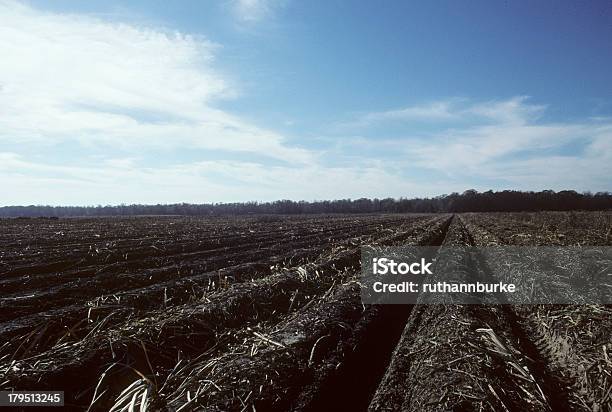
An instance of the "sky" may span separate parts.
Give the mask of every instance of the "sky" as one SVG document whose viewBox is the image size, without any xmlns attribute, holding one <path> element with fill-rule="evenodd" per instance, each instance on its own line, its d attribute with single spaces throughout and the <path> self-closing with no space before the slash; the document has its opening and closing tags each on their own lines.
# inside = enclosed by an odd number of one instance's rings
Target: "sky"
<svg viewBox="0 0 612 412">
<path fill-rule="evenodd" d="M 605 1 L 437 1 L 407 2 L 260 0 L 181 1 L 141 0 L 0 1 L 0 205 L 69 205 L 187 203 L 435 196 L 472 189 L 612 191 L 612 3 Z"/>
</svg>

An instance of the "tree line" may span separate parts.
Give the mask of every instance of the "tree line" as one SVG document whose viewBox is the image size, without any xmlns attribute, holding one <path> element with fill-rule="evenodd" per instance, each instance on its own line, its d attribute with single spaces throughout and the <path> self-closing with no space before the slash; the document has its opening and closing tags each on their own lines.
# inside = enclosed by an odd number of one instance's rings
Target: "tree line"
<svg viewBox="0 0 612 412">
<path fill-rule="evenodd" d="M 479 192 L 473 189 L 460 193 L 455 193 L 429 198 L 344 199 L 328 201 L 302 201 L 282 200 L 271 202 L 259 202 L 192 204 L 185 203 L 171 204 L 143 205 L 139 204 L 109 206 L 47 206 L 37 205 L 0 207 L 0 217 L 43 217 L 106 216 L 113 215 L 124 216 L 151 215 L 214 215 L 263 214 L 322 214 L 345 213 L 426 213 L 449 212 L 499 212 L 532 211 L 603 210 L 612 210 L 612 193 L 608 192 L 588 193 L 580 193 L 569 190 L 556 192 L 551 190 L 536 192 L 514 191 L 508 190 Z"/>
</svg>

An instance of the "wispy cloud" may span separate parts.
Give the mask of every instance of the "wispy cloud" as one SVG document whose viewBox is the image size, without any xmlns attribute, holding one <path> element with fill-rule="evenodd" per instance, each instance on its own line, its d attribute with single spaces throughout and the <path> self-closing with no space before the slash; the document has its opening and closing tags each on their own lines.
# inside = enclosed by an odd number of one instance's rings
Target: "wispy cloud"
<svg viewBox="0 0 612 412">
<path fill-rule="evenodd" d="M 357 120 L 357 124 L 365 125 L 392 120 L 408 121 L 413 120 L 423 120 L 434 121 L 456 119 L 457 113 L 452 112 L 452 101 L 440 101 L 423 105 L 415 106 L 411 106 L 403 108 L 385 111 L 368 113 Z"/>
<path fill-rule="evenodd" d="M 265 165 L 253 162 L 208 161 L 177 164 L 165 167 L 138 167 L 130 162 L 123 162 L 117 158 L 118 165 L 108 166 L 108 161 L 86 166 L 63 166 L 34 162 L 14 153 L 0 153 L 0 184 L 11 196 L 3 200 L 3 204 L 79 204 L 138 203 L 216 202 L 220 200 L 233 201 L 292 199 L 318 199 L 355 198 L 364 196 L 395 197 L 418 193 L 435 194 L 427 190 L 438 188 L 413 183 L 383 168 L 372 165 L 368 167 L 324 167 L 318 164 L 306 165 L 299 167 Z"/>
<path fill-rule="evenodd" d="M 572 188 L 598 190 L 610 190 L 612 186 L 612 124 L 609 119 L 587 119 L 581 122 L 548 122 L 542 120 L 547 106 L 531 104 L 527 97 L 520 96 L 504 100 L 476 102 L 465 99 L 451 99 L 425 105 L 384 112 L 375 112 L 361 117 L 354 125 L 363 124 L 362 131 L 376 122 L 377 127 L 399 119 L 404 121 L 404 134 L 396 131 L 393 137 L 381 137 L 379 133 L 370 138 L 348 139 L 347 145 L 357 141 L 362 147 L 378 148 L 386 147 L 389 160 L 410 165 L 411 170 L 429 171 L 445 175 L 448 179 L 464 181 L 467 187 L 477 182 L 488 182 L 496 187 L 508 187 L 520 189 Z M 410 122 L 415 119 L 425 119 L 437 125 L 433 130 L 422 131 Z"/>
<path fill-rule="evenodd" d="M 65 142 L 93 146 L 111 146 L 129 149 L 150 148 L 194 148 L 249 152 L 297 163 L 312 161 L 311 154 L 307 150 L 288 147 L 282 135 L 259 127 L 215 107 L 216 101 L 235 97 L 238 93 L 232 82 L 214 67 L 215 52 L 221 47 L 204 38 L 164 30 L 110 22 L 81 15 L 57 14 L 42 12 L 12 1 L 0 1 L 0 83 L 0 142 L 49 145 Z"/>
<path fill-rule="evenodd" d="M 543 105 L 529 104 L 527 96 L 519 96 L 506 100 L 498 100 L 476 103 L 464 98 L 455 98 L 431 102 L 383 111 L 376 111 L 363 114 L 350 121 L 338 124 L 340 129 L 361 128 L 376 126 L 390 122 L 403 123 L 425 122 L 447 124 L 454 122 L 479 121 L 485 120 L 510 124 L 515 124 L 537 119 L 547 107 Z"/>
<path fill-rule="evenodd" d="M 325 164 L 321 161 L 292 165 L 262 163 L 254 161 L 217 160 L 184 162 L 162 166 L 143 165 L 136 158 L 116 158 L 92 160 L 85 165 L 58 165 L 10 152 L 0 153 L 0 184 L 11 196 L 7 203 L 38 203 L 69 204 L 187 202 L 200 202 L 293 199 L 325 199 L 371 197 L 430 196 L 473 188 L 480 190 L 503 189 L 541 190 L 546 189 L 610 190 L 612 170 L 612 123 L 586 121 L 582 123 L 546 123 L 534 120 L 531 109 L 501 102 L 499 106 L 514 112 L 490 116 L 480 124 L 474 124 L 421 136 L 417 134 L 402 138 L 372 139 L 365 137 L 350 139 L 342 144 L 328 149 L 326 154 L 335 159 Z"/>
</svg>

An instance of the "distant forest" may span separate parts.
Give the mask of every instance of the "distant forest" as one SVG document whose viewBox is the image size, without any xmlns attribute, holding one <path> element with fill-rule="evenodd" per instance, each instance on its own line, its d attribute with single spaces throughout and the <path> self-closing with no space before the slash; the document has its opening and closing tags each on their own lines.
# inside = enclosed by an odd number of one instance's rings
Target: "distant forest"
<svg viewBox="0 0 612 412">
<path fill-rule="evenodd" d="M 578 193 L 574 191 L 544 191 L 538 192 L 504 191 L 495 192 L 491 191 L 480 193 L 475 190 L 468 190 L 460 194 L 456 193 L 430 198 L 370 199 L 366 198 L 308 202 L 302 201 L 281 200 L 272 202 L 223 203 L 207 204 L 177 204 L 98 206 L 42 206 L 38 205 L 22 206 L 8 206 L 0 207 L 0 217 L 60 217 L 83 216 L 107 216 L 112 215 L 125 216 L 148 215 L 228 215 L 251 214 L 316 214 L 339 213 L 425 213 L 448 212 L 484 212 L 596 210 L 612 210 L 612 192 Z"/>
</svg>

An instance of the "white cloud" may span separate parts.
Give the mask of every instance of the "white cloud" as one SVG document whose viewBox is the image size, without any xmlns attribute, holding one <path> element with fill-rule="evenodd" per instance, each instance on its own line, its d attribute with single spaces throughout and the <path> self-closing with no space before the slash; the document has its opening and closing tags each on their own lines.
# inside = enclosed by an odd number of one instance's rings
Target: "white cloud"
<svg viewBox="0 0 612 412">
<path fill-rule="evenodd" d="M 507 124 L 523 124 L 527 121 L 537 120 L 547 107 L 542 105 L 528 104 L 528 96 L 518 96 L 510 99 L 490 101 L 478 103 L 472 103 L 463 98 L 456 98 L 432 102 L 384 111 L 378 111 L 366 113 L 354 120 L 338 125 L 343 129 L 374 126 L 390 122 L 402 122 L 406 123 L 417 122 L 448 123 L 482 120 Z"/>
<path fill-rule="evenodd" d="M 474 115 L 505 124 L 526 124 L 538 119 L 545 110 L 546 106 L 527 103 L 529 98 L 526 96 L 519 96 L 506 100 L 496 101 L 492 101 L 471 105 L 458 113 L 464 116 Z"/>
<path fill-rule="evenodd" d="M 566 125 L 536 125 L 530 124 L 524 125 L 502 124 L 497 125 L 473 126 L 445 131 L 422 140 L 416 140 L 406 144 L 407 153 L 415 157 L 415 164 L 425 167 L 443 170 L 448 173 L 454 173 L 458 171 L 478 173 L 482 164 L 493 161 L 506 161 L 502 157 L 516 154 L 560 148 L 565 144 L 578 140 L 588 139 L 596 131 L 585 125 L 570 124 Z"/>
<path fill-rule="evenodd" d="M 531 190 L 540 190 L 548 188 L 605 191 L 612 190 L 612 121 L 606 118 L 588 119 L 581 122 L 552 122 L 542 120 L 547 106 L 531 104 L 525 95 L 508 99 L 482 102 L 475 102 L 465 99 L 449 99 L 417 106 L 383 112 L 373 112 L 360 117 L 347 129 L 365 133 L 356 138 L 345 139 L 339 150 L 346 150 L 352 146 L 359 146 L 364 153 L 384 153 L 389 156 L 388 164 L 403 165 L 408 170 L 419 175 L 446 176 L 446 182 L 463 182 L 464 188 L 485 185 L 495 189 L 509 188 Z M 404 134 L 394 129 L 394 136 L 385 136 L 384 125 L 400 120 L 404 122 Z M 413 120 L 425 120 L 432 123 L 433 128 L 420 129 L 413 125 Z M 383 126 L 383 133 L 379 130 L 372 136 L 367 133 L 367 126 Z"/>
<path fill-rule="evenodd" d="M 450 101 L 442 101 L 416 106 L 412 106 L 404 108 L 380 112 L 375 112 L 369 113 L 362 117 L 359 122 L 365 125 L 383 121 L 396 120 L 443 120 L 456 119 L 457 114 L 452 112 L 451 103 Z"/>
<path fill-rule="evenodd" d="M 275 200 L 288 198 L 305 200 L 369 197 L 396 197 L 426 193 L 433 195 L 441 188 L 414 184 L 381 167 L 322 167 L 315 164 L 297 168 L 286 166 L 268 166 L 252 162 L 210 161 L 181 164 L 165 167 L 136 167 L 131 163 L 116 159 L 121 167 L 107 167 L 108 161 L 85 167 L 52 165 L 33 162 L 13 153 L 0 153 L 0 184 L 6 192 L 11 194 L 4 204 L 43 204 L 63 205 L 67 204 L 84 205 L 128 203 L 166 203 L 189 202 L 195 203 L 225 201 Z"/>
<path fill-rule="evenodd" d="M 0 143 L 52 145 L 64 142 L 75 142 L 90 146 L 101 145 L 136 150 L 140 148 L 195 148 L 243 151 L 299 163 L 312 161 L 312 155 L 307 150 L 288 147 L 282 135 L 256 126 L 233 115 L 215 108 L 215 100 L 236 97 L 237 91 L 227 79 L 213 67 L 215 53 L 219 47 L 206 39 L 176 32 L 105 21 L 93 17 L 42 12 L 12 1 L 0 1 L 0 122 Z"/>
</svg>

